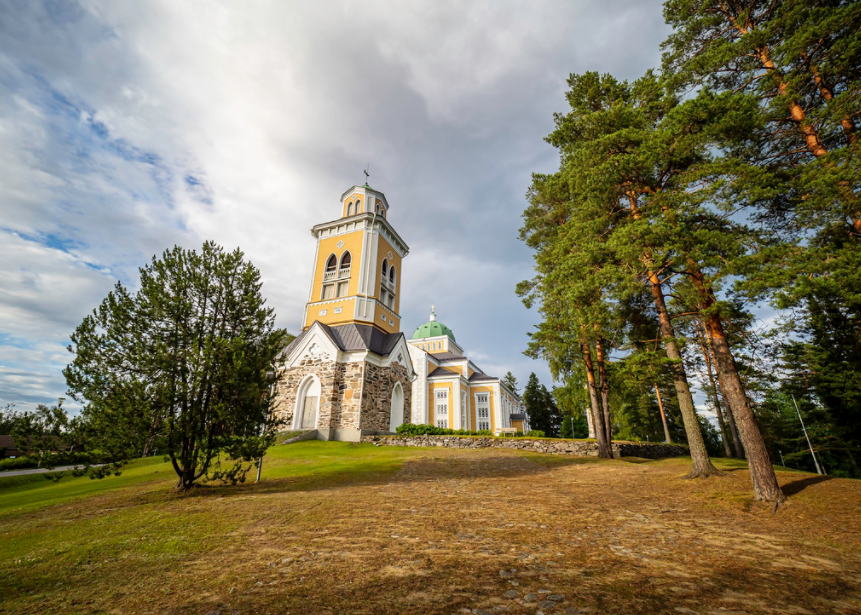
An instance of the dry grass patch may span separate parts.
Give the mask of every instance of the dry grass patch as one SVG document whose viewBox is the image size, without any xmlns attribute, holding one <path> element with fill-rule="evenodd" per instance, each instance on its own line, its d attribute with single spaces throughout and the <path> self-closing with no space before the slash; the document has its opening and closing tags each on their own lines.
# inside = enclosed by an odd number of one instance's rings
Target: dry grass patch
<svg viewBox="0 0 861 615">
<path fill-rule="evenodd" d="M 861 482 L 782 472 L 778 476 L 791 494 L 788 505 L 775 513 L 751 501 L 748 473 L 741 463 L 726 463 L 727 475 L 702 481 L 680 480 L 687 470 L 685 459 L 627 462 L 531 454 L 505 450 L 423 449 L 307 442 L 273 448 L 264 465 L 264 482 L 233 487 L 202 487 L 185 496 L 172 492 L 173 476 L 159 473 L 161 464 L 131 468 L 138 476 L 106 480 L 97 492 L 84 494 L 75 482 L 0 488 L 0 612 L 7 613 L 293 613 L 537 613 L 861 613 Z M 17 495 L 28 502 L 22 507 L 6 504 Z M 49 503 L 39 508 L 34 489 Z"/>
</svg>

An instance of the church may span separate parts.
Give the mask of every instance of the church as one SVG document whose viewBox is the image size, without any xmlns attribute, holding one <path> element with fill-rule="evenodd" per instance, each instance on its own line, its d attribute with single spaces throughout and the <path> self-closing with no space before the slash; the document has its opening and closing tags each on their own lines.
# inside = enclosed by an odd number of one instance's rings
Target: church
<svg viewBox="0 0 861 615">
<path fill-rule="evenodd" d="M 403 423 L 429 424 L 451 429 L 486 430 L 496 435 L 505 429 L 529 430 L 528 418 L 522 411 L 519 397 L 498 378 L 486 374 L 465 355 L 450 328 L 438 321 L 433 307 L 428 321 L 416 328 L 409 340 L 402 332 L 399 313 L 402 263 L 410 249 L 388 220 L 389 205 L 384 194 L 366 185 L 352 187 L 340 196 L 340 218 L 314 226 L 311 231 L 316 240 L 315 264 L 301 333 L 282 351 L 274 389 L 274 410 L 289 430 L 316 430 L 318 439 L 356 441 L 363 435 L 390 433 Z"/>
</svg>

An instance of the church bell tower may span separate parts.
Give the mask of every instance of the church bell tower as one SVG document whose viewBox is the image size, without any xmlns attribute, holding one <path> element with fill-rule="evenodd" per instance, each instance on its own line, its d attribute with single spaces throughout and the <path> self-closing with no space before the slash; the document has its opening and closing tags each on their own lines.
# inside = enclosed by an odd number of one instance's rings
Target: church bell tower
<svg viewBox="0 0 861 615">
<path fill-rule="evenodd" d="M 303 319 L 303 331 L 316 321 L 333 326 L 353 323 L 373 326 L 388 334 L 400 332 L 399 302 L 403 258 L 408 254 L 409 248 L 387 220 L 389 206 L 384 194 L 373 189 L 367 183 L 362 186 L 354 186 L 341 195 L 341 218 L 314 226 L 311 231 L 317 241 L 314 271 L 310 292 Z"/>
</svg>

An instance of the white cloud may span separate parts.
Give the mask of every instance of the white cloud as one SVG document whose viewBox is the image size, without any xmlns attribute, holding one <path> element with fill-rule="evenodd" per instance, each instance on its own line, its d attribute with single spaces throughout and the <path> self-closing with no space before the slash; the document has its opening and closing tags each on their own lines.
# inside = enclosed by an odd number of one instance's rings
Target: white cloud
<svg viewBox="0 0 861 615">
<path fill-rule="evenodd" d="M 310 226 L 335 217 L 340 192 L 364 179 L 360 170 L 371 161 L 371 184 L 386 192 L 392 207 L 390 219 L 412 248 L 404 266 L 402 312 L 405 330 L 424 322 L 431 301 L 467 347 L 490 357 L 483 369 L 512 369 L 522 382 L 533 368 L 548 382 L 547 368 L 522 356 L 535 314 L 525 310 L 513 293 L 514 283 L 530 275 L 531 255 L 516 237 L 531 172 L 552 170 L 557 157 L 541 139 L 552 129 L 552 112 L 564 110 L 565 79 L 570 71 L 598 70 L 632 78 L 659 60 L 658 44 L 665 34 L 659 2 L 565 1 L 470 3 L 429 1 L 393 3 L 173 2 L 122 3 L 88 0 L 80 3 L 28 3 L 0 9 L 0 203 L 6 260 L 0 305 L 0 340 L 31 353 L 26 357 L 0 353 L 0 394 L 22 399 L 35 390 L 51 401 L 61 386 L 59 349 L 83 313 L 97 304 L 115 278 L 134 284 L 137 266 L 176 243 L 195 248 L 206 238 L 243 250 L 264 274 L 264 290 L 278 314 L 279 324 L 295 331 L 306 299 L 313 254 Z M 45 381 L 24 385 L 22 369 Z"/>
</svg>

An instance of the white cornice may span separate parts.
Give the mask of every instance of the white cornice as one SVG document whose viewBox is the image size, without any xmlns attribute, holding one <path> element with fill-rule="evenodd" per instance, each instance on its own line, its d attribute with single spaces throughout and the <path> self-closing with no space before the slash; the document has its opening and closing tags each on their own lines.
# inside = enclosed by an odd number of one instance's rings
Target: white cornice
<svg viewBox="0 0 861 615">
<path fill-rule="evenodd" d="M 402 259 L 409 253 L 409 248 L 406 243 L 394 229 L 387 219 L 370 212 L 363 213 L 346 218 L 341 218 L 316 225 L 311 230 L 313 236 L 319 240 L 321 232 L 343 226 L 344 228 L 328 235 L 335 236 L 354 232 L 369 226 L 380 232 Z"/>
</svg>

